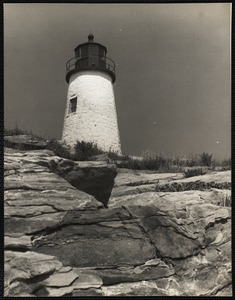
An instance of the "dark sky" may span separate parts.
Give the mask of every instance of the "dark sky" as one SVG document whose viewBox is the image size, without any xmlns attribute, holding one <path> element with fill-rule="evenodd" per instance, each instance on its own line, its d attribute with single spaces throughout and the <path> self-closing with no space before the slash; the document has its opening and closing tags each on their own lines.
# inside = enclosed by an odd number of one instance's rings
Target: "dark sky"
<svg viewBox="0 0 235 300">
<path fill-rule="evenodd" d="M 5 128 L 14 128 L 17 122 L 19 127 L 50 138 L 61 138 L 67 90 L 67 84 L 65 80 L 65 63 L 74 56 L 74 48 L 79 44 L 87 41 L 87 36 L 91 28 L 96 41 L 106 46 L 108 51 L 107 56 L 115 61 L 117 78 L 114 87 L 122 147 L 124 153 L 138 155 L 147 150 L 168 155 L 186 155 L 206 151 L 221 159 L 230 157 L 231 98 L 230 55 L 230 4 L 203 4 L 4 4 L 4 64 Z"/>
</svg>

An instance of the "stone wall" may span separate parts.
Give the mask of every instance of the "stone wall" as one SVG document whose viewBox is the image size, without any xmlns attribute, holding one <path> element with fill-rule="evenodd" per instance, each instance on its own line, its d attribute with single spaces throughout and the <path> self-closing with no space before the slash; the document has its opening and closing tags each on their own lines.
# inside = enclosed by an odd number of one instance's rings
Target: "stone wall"
<svg viewBox="0 0 235 300">
<path fill-rule="evenodd" d="M 62 139 L 68 144 L 72 146 L 75 145 L 77 140 L 97 143 L 98 147 L 106 151 L 112 150 L 121 154 L 121 149 L 116 110 L 113 88 L 110 75 L 97 71 L 81 71 L 83 72 L 76 73 L 71 76 L 68 89 L 67 101 L 65 113 L 64 124 Z M 77 107 L 76 112 L 69 113 L 70 105 L 70 99 L 77 96 Z"/>
</svg>

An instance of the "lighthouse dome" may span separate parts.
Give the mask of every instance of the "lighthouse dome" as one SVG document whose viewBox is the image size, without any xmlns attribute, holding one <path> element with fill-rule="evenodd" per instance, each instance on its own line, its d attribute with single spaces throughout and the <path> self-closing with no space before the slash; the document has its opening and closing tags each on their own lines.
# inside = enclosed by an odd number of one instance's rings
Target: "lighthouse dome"
<svg viewBox="0 0 235 300">
<path fill-rule="evenodd" d="M 94 36 L 91 32 L 88 36 L 88 40 L 89 42 L 93 42 L 94 38 Z"/>
<path fill-rule="evenodd" d="M 94 36 L 91 32 L 88 36 L 88 40 L 86 43 L 80 44 L 74 49 L 75 56 L 68 61 L 66 65 L 66 80 L 69 84 L 70 77 L 75 73 L 87 70 L 94 70 L 106 73 L 112 78 L 112 82 L 114 83 L 116 79 L 115 72 L 115 65 L 114 61 L 107 56 L 107 50 L 105 46 L 101 44 L 94 41 Z"/>
</svg>

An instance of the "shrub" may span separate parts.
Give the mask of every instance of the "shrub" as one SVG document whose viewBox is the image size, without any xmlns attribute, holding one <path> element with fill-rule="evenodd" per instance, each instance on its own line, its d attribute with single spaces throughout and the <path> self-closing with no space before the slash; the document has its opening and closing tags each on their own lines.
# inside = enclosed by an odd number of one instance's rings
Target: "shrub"
<svg viewBox="0 0 235 300">
<path fill-rule="evenodd" d="M 110 150 L 111 151 L 107 152 L 109 158 L 114 161 L 125 161 L 129 159 L 129 156 L 127 155 L 120 155 L 115 152 Z"/>
<path fill-rule="evenodd" d="M 176 157 L 178 156 L 172 158 L 172 164 L 175 166 L 179 167 L 183 167 L 187 165 L 188 160 L 186 158 Z"/>
<path fill-rule="evenodd" d="M 146 169 L 149 170 L 155 170 L 168 171 L 170 168 L 170 160 L 160 156 L 157 156 L 153 158 L 148 158 L 143 160 L 143 164 Z"/>
<path fill-rule="evenodd" d="M 141 157 L 143 157 L 143 160 L 153 159 L 158 156 L 162 156 L 162 154 L 157 155 L 156 153 L 150 150 L 146 150 L 142 152 Z"/>
<path fill-rule="evenodd" d="M 171 160 L 160 156 L 150 157 L 146 157 L 141 160 L 129 157 L 130 156 L 125 156 L 121 164 L 119 164 L 119 167 L 124 168 L 126 168 L 136 170 L 155 170 L 163 172 L 167 172 L 171 170 L 172 167 Z"/>
<path fill-rule="evenodd" d="M 203 166 L 211 166 L 212 164 L 212 158 L 213 154 L 211 154 L 211 155 L 205 152 L 203 152 L 200 156 L 200 164 Z"/>
<path fill-rule="evenodd" d="M 191 155 L 190 157 L 186 162 L 186 166 L 189 167 L 199 166 L 200 164 L 200 157 L 199 159 L 198 155 Z"/>
<path fill-rule="evenodd" d="M 224 159 L 221 164 L 223 167 L 231 167 L 231 158 L 227 159 Z"/>
<path fill-rule="evenodd" d="M 220 171 L 232 170 L 231 169 L 231 158 L 222 160 L 216 159 L 215 158 L 212 162 L 212 167 L 211 165 L 210 169 L 214 169 L 218 167 Z"/>
<path fill-rule="evenodd" d="M 184 172 L 184 177 L 186 178 L 195 176 L 202 175 L 206 174 L 206 170 L 205 172 L 202 168 L 193 168 L 195 169 L 190 169 Z"/>
<path fill-rule="evenodd" d="M 141 161 L 137 159 L 134 159 L 130 157 L 125 161 L 123 161 L 123 165 L 120 167 L 131 169 L 138 170 L 143 169 L 143 165 Z"/>
<path fill-rule="evenodd" d="M 55 155 L 59 156 L 63 158 L 70 159 L 72 158 L 69 150 L 58 142 L 56 139 L 54 139 L 50 140 L 47 144 L 47 147 L 45 147 L 49 150 L 53 151 L 55 154 Z"/>
<path fill-rule="evenodd" d="M 92 142 L 77 141 L 77 142 L 74 148 L 75 150 L 74 160 L 89 160 L 90 157 L 101 154 L 105 153 L 105 152 L 98 148 L 97 144 L 96 144 Z"/>
</svg>

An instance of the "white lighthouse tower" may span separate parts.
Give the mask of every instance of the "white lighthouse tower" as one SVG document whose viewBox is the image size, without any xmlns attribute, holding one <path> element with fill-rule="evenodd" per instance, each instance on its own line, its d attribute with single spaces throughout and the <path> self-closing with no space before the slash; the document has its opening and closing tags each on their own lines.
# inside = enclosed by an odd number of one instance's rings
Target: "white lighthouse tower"
<svg viewBox="0 0 235 300">
<path fill-rule="evenodd" d="M 94 36 L 90 33 L 88 37 L 88 42 L 79 45 L 74 49 L 75 53 L 75 57 L 69 60 L 66 66 L 67 67 L 66 80 L 68 84 L 67 102 L 65 111 L 64 124 L 62 138 L 68 145 L 73 146 L 79 141 L 91 142 L 96 143 L 99 148 L 105 151 L 113 151 L 121 155 L 121 147 L 118 126 L 113 85 L 115 81 L 115 64 L 111 59 L 106 56 L 107 50 L 104 46 L 98 43 L 94 42 Z"/>
</svg>

